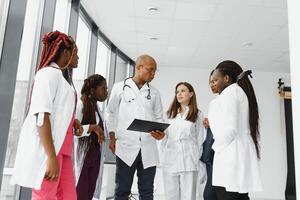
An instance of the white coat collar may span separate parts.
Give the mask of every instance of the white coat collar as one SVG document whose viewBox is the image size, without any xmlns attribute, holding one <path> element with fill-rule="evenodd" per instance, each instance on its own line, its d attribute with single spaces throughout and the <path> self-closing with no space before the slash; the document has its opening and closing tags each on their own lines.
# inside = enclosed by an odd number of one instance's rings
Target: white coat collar
<svg viewBox="0 0 300 200">
<path fill-rule="evenodd" d="M 177 116 L 185 119 L 187 116 L 189 112 L 189 106 L 187 106 L 186 105 L 185 110 L 182 116 L 179 111 L 181 110 L 179 109 L 178 108 L 178 112 Z"/>
<path fill-rule="evenodd" d="M 54 62 L 51 62 L 49 65 L 49 66 L 60 70 L 62 74 L 61 68 Z M 72 89 L 76 94 L 77 96 L 77 92 L 74 86 L 71 84 L 65 79 L 63 80 L 69 84 L 67 85 L 70 85 Z"/>
<path fill-rule="evenodd" d="M 234 88 L 236 88 L 238 86 L 237 83 L 234 83 L 230 85 L 225 88 L 221 93 L 221 95 L 224 94 L 226 94 Z"/>
<path fill-rule="evenodd" d="M 48 65 L 55 68 L 60 69 L 60 67 L 54 62 L 52 62 Z"/>
<path fill-rule="evenodd" d="M 147 83 L 144 84 L 140 90 L 137 85 L 134 81 L 133 78 L 131 78 L 127 80 L 129 82 L 127 84 L 132 88 L 137 91 L 142 91 L 150 89 Z"/>
</svg>

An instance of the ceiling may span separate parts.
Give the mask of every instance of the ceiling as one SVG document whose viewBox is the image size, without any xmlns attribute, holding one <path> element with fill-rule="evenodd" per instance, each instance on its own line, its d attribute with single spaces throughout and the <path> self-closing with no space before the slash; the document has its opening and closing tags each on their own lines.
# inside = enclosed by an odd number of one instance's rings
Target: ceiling
<svg viewBox="0 0 300 200">
<path fill-rule="evenodd" d="M 149 54 L 157 60 L 159 67 L 180 67 L 210 69 L 214 67 L 220 62 L 226 59 L 234 60 L 241 64 L 243 68 L 247 68 L 259 71 L 289 72 L 289 55 L 287 9 L 287 0 L 108 0 L 81 0 L 83 6 L 101 30 L 117 47 L 134 60 L 141 54 Z M 154 6 L 159 10 L 151 12 L 147 9 Z M 158 38 L 153 41 L 149 38 Z"/>
</svg>

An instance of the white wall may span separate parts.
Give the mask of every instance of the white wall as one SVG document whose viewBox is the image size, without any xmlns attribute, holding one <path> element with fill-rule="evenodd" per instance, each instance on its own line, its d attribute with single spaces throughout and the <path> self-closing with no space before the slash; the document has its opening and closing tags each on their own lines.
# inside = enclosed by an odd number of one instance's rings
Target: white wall
<svg viewBox="0 0 300 200">
<path fill-rule="evenodd" d="M 255 72 L 254 70 L 254 77 L 252 80 L 258 101 L 260 113 L 261 141 L 261 168 L 264 191 L 251 196 L 258 198 L 273 199 L 278 199 L 283 200 L 286 180 L 286 148 L 284 126 L 282 119 L 284 119 L 284 113 L 281 113 L 282 107 L 282 100 L 278 97 L 277 84 L 278 78 L 283 77 L 284 81 L 289 82 L 290 78 L 288 73 L 277 73 Z M 179 81 L 186 81 L 192 84 L 196 92 L 199 107 L 206 115 L 208 110 L 208 105 L 213 96 L 208 85 L 208 78 L 211 70 L 205 70 L 185 68 L 178 68 L 160 67 L 153 82 L 153 85 L 160 90 L 162 98 L 163 104 L 165 110 L 168 108 L 169 104 L 174 96 L 175 86 Z"/>
<path fill-rule="evenodd" d="M 299 0 L 287 0 L 288 6 L 289 27 L 290 55 L 291 55 L 290 60 L 291 66 L 292 86 L 292 90 L 293 112 L 293 120 L 294 142 L 295 159 L 296 179 L 296 192 L 299 199 L 300 193 L 300 134 L 299 136 L 300 128 L 300 123 L 299 125 L 300 117 L 300 81 L 299 77 L 300 71 L 300 59 L 299 55 L 300 49 L 300 30 L 299 21 L 300 15 L 299 11 L 300 7 L 300 3 Z"/>
</svg>

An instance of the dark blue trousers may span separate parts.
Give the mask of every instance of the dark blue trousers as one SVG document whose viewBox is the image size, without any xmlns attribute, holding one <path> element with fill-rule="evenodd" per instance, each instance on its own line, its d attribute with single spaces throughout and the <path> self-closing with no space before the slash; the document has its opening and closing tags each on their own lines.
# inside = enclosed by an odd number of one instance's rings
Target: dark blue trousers
<svg viewBox="0 0 300 200">
<path fill-rule="evenodd" d="M 217 197 L 215 189 L 212 185 L 212 174 L 213 164 L 211 163 L 207 164 L 206 163 L 207 175 L 207 180 L 204 191 L 204 195 L 203 193 L 204 200 L 217 200 Z"/>
<path fill-rule="evenodd" d="M 153 200 L 154 179 L 156 171 L 156 167 L 150 167 L 146 169 L 144 169 L 142 162 L 141 152 L 140 151 L 134 162 L 131 167 L 129 166 L 125 163 L 117 156 L 116 157 L 116 176 L 115 181 L 116 185 L 115 192 L 115 200 L 128 200 L 129 195 L 130 195 L 135 171 L 137 171 L 138 183 L 139 199 L 142 200 Z"/>
</svg>

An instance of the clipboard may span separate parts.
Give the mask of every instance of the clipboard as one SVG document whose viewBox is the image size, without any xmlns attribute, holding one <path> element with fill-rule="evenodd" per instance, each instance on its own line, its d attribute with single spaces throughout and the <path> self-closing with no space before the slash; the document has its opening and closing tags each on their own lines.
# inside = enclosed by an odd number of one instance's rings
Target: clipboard
<svg viewBox="0 0 300 200">
<path fill-rule="evenodd" d="M 162 132 L 168 128 L 170 124 L 166 123 L 162 123 L 158 122 L 144 120 L 138 119 L 134 119 L 132 123 L 131 123 L 127 129 L 127 130 L 143 132 L 149 133 L 150 132 L 156 130 L 162 131 Z"/>
</svg>

